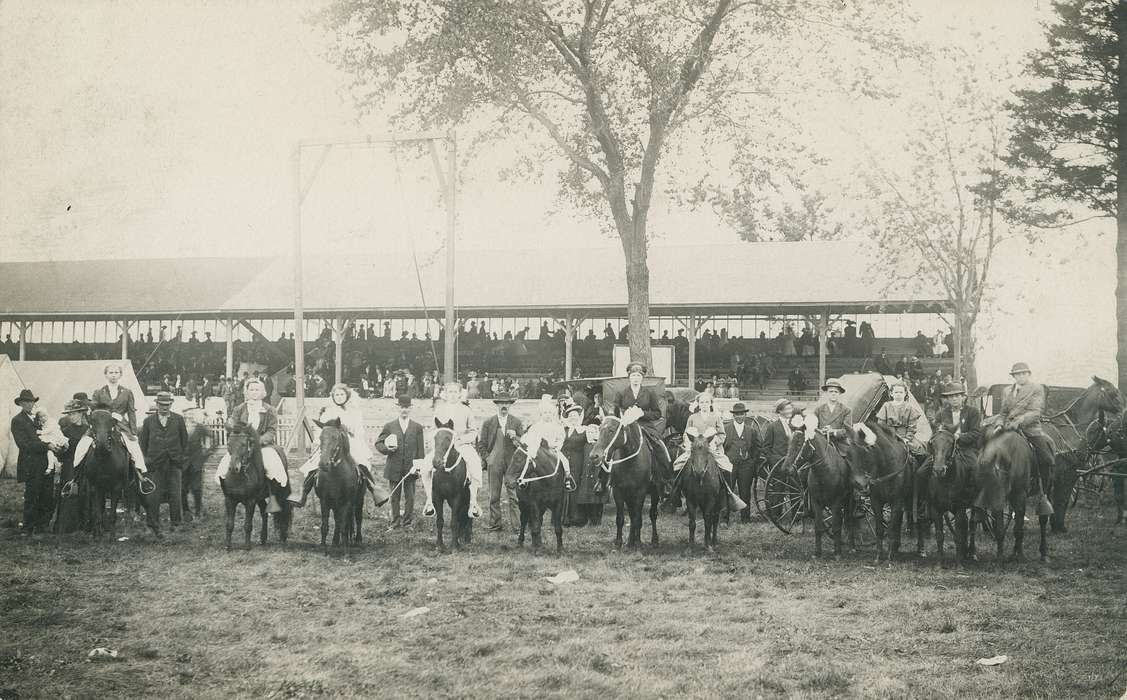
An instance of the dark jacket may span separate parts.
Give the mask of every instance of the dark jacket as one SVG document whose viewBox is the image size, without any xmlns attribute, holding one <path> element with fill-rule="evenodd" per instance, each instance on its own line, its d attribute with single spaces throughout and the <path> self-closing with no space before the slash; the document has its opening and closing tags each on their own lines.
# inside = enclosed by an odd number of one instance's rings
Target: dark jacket
<svg viewBox="0 0 1127 700">
<path fill-rule="evenodd" d="M 21 483 L 44 474 L 48 465 L 48 444 L 39 438 L 38 429 L 34 419 L 21 409 L 18 414 L 12 418 L 10 426 L 13 439 L 19 449 L 17 465 L 17 481 Z"/>
<path fill-rule="evenodd" d="M 413 420 L 409 420 L 406 433 L 401 429 L 398 417 L 383 426 L 375 444 L 376 449 L 388 458 L 385 464 L 384 475 L 385 479 L 394 482 L 400 481 L 413 467 L 413 460 L 425 457 L 425 440 L 422 426 Z M 398 445 L 396 450 L 392 451 L 386 445 L 387 438 L 393 434 L 397 436 Z"/>
<path fill-rule="evenodd" d="M 655 388 L 643 386 L 639 388 L 638 396 L 636 398 L 628 385 L 616 398 L 614 406 L 617 410 L 617 415 L 621 416 L 629 407 L 638 406 L 644 413 L 637 423 L 646 434 L 655 441 L 660 442 L 664 431 L 665 421 L 661 409 L 660 399 Z"/>
<path fill-rule="evenodd" d="M 767 424 L 762 433 L 761 452 L 768 466 L 772 466 L 785 457 L 789 446 L 789 441 L 784 427 L 778 417 Z"/>
<path fill-rule="evenodd" d="M 135 400 L 132 391 L 119 383 L 119 389 L 115 396 L 111 396 L 108 384 L 94 391 L 91 400 L 94 405 L 103 405 L 108 407 L 110 411 L 123 416 L 130 432 L 135 435 L 137 430 Z"/>
<path fill-rule="evenodd" d="M 512 456 L 515 451 L 515 446 L 511 440 L 506 440 L 505 434 L 500 431 L 499 417 L 495 414 L 484 421 L 478 438 L 476 447 L 483 460 L 487 462 L 487 466 L 493 467 L 507 465 L 511 462 Z M 507 429 L 515 431 L 518 437 L 524 434 L 525 428 L 519 418 L 511 414 L 507 418 Z M 490 462 L 490 457 L 497 448 L 497 440 L 503 440 L 500 465 Z"/>
<path fill-rule="evenodd" d="M 167 425 L 162 426 L 158 414 L 148 415 L 143 422 L 138 440 L 147 465 L 159 464 L 166 460 L 169 465 L 175 468 L 184 468 L 188 453 L 188 436 L 185 421 L 179 414 L 170 413 L 167 418 Z"/>
<path fill-rule="evenodd" d="M 726 437 L 724 449 L 726 455 L 732 463 L 735 469 L 748 468 L 753 466 L 758 456 L 759 449 L 758 428 L 754 423 L 744 420 L 742 437 L 737 435 L 734 421 L 729 421 L 724 424 Z"/>
<path fill-rule="evenodd" d="M 258 434 L 260 445 L 265 446 L 274 445 L 276 441 L 277 421 L 277 414 L 274 408 L 267 403 L 265 398 L 262 403 L 263 409 L 262 413 L 252 421 L 248 414 L 247 403 L 241 403 L 232 411 L 227 423 L 228 427 L 240 422 L 252 425 Z"/>
<path fill-rule="evenodd" d="M 957 442 L 960 447 L 976 447 L 981 443 L 983 435 L 981 426 L 982 416 L 978 408 L 968 404 L 962 408 L 958 427 L 959 435 Z M 936 415 L 936 423 L 953 434 L 956 429 L 951 408 L 943 406 Z"/>
</svg>

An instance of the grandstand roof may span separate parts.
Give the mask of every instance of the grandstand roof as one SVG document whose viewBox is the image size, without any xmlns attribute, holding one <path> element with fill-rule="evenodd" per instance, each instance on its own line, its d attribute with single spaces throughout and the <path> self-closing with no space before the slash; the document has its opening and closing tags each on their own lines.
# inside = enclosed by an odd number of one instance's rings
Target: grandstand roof
<svg viewBox="0 0 1127 700">
<path fill-rule="evenodd" d="M 936 311 L 947 305 L 939 287 L 922 280 L 890 281 L 854 241 L 653 246 L 649 252 L 651 313 L 660 314 L 758 315 L 815 313 L 827 307 L 839 313 Z M 279 318 L 293 315 L 292 257 L 100 260 L 0 263 L 0 320 L 147 318 L 167 316 L 185 318 Z M 570 311 L 596 316 L 622 315 L 626 304 L 625 266 L 620 248 L 536 250 L 459 250 L 455 278 L 455 300 L 460 316 L 492 317 L 552 315 Z M 411 258 L 343 254 L 337 257 L 306 256 L 303 265 L 305 314 L 311 317 L 350 315 L 385 318 L 422 317 L 424 306 Z M 420 260 L 419 275 L 430 315 L 441 316 L 445 291 L 445 259 Z"/>
</svg>

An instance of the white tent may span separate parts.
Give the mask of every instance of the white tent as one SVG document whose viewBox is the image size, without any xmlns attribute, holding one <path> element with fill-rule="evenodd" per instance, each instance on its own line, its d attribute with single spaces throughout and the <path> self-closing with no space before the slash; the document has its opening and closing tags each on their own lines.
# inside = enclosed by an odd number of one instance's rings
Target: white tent
<svg viewBox="0 0 1127 700">
<path fill-rule="evenodd" d="M 91 397 L 95 390 L 105 385 L 104 370 L 109 363 L 120 366 L 123 372 L 120 384 L 133 392 L 136 407 L 138 424 L 142 421 L 150 406 L 129 362 L 96 360 L 82 361 L 26 361 L 14 363 L 16 372 L 25 386 L 33 390 L 40 400 L 38 405 L 47 411 L 52 420 L 57 419 L 66 402 L 77 392 L 85 392 Z"/>
<path fill-rule="evenodd" d="M 18 455 L 18 449 L 11 437 L 10 430 L 11 419 L 20 410 L 13 402 L 24 386 L 11 361 L 7 355 L 0 355 L 0 476 L 14 478 L 16 474 L 16 466 Z"/>
</svg>

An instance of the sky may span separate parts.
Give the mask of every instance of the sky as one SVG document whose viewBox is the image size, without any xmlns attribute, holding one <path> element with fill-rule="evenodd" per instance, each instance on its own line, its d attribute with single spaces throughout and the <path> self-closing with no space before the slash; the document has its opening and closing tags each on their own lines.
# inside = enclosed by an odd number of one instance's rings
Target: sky
<svg viewBox="0 0 1127 700">
<path fill-rule="evenodd" d="M 324 59 L 324 41 L 306 19 L 316 4 L 291 0 L 188 1 L 6 0 L 0 4 L 0 253 L 4 260 L 287 254 L 292 230 L 292 148 L 297 139 L 358 132 L 389 133 L 388 123 L 377 117 L 359 121 L 345 90 L 347 79 Z M 1098 222 L 1026 250 L 1014 245 L 999 261 L 994 307 L 982 323 L 981 380 L 1000 381 L 1016 355 L 1045 369 L 1044 380 L 1082 384 L 1093 371 L 1114 376 L 1114 270 L 1110 222 Z M 396 254 L 413 245 L 424 253 L 438 249 L 446 219 L 430 161 L 408 147 L 336 150 L 325 160 L 302 208 L 305 250 L 341 249 Z M 591 247 L 594 254 L 618 254 L 598 223 L 572 212 L 555 200 L 555 182 L 507 182 L 499 175 L 507 156 L 499 151 L 459 159 L 458 246 L 466 249 Z M 955 43 L 1012 62 L 1042 40 L 1037 22 L 1048 6 L 1036 0 L 919 0 L 920 36 L 928 41 Z M 846 178 L 864 148 L 880 147 L 906 124 L 859 110 L 855 113 L 810 114 L 808 130 Z M 654 244 L 681 242 L 681 230 L 700 242 L 732 242 L 737 233 L 709 209 L 690 211 L 663 196 L 654 203 Z M 307 151 L 303 164 L 307 177 L 317 158 Z"/>
</svg>

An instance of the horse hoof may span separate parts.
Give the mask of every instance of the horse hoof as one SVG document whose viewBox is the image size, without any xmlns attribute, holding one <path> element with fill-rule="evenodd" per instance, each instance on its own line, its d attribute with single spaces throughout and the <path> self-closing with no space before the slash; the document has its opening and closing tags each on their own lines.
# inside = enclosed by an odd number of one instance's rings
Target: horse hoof
<svg viewBox="0 0 1127 700">
<path fill-rule="evenodd" d="M 929 558 L 925 550 L 917 550 L 916 554 L 918 558 L 923 559 Z"/>
<path fill-rule="evenodd" d="M 1040 562 L 1043 564 L 1049 564 L 1051 561 L 1049 556 L 1045 555 L 1044 555 L 1040 557 Z"/>
</svg>

